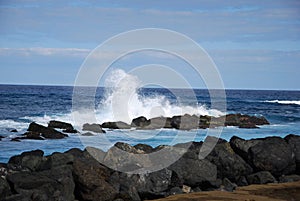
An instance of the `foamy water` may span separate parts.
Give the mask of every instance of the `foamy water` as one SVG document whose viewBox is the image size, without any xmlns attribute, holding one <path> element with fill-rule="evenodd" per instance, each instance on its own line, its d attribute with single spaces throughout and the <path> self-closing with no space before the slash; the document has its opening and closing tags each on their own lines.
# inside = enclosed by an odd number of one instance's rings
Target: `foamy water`
<svg viewBox="0 0 300 201">
<path fill-rule="evenodd" d="M 203 115 L 220 116 L 225 114 L 220 111 L 213 109 L 209 109 L 204 105 L 198 105 L 195 97 L 195 102 L 194 106 L 181 104 L 182 103 L 171 104 L 167 97 L 162 95 L 148 96 L 142 96 L 137 92 L 142 85 L 141 81 L 136 76 L 128 74 L 120 69 L 115 69 L 108 77 L 105 82 L 106 86 L 107 86 L 104 99 L 101 102 L 96 111 L 99 122 L 112 121 L 123 121 L 127 123 L 130 123 L 132 119 L 140 116 L 144 116 L 147 118 L 160 117 L 158 116 L 171 117 L 177 115 L 182 115 L 186 114 L 195 115 Z"/>
<path fill-rule="evenodd" d="M 300 100 L 268 100 L 264 102 L 272 103 L 285 104 L 291 104 L 300 105 Z"/>
</svg>

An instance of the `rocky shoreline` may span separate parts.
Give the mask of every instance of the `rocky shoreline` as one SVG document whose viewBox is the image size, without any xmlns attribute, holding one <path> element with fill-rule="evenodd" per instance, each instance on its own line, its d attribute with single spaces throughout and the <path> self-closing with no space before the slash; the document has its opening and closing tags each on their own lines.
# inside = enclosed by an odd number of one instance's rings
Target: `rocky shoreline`
<svg viewBox="0 0 300 201">
<path fill-rule="evenodd" d="M 290 134 L 284 138 L 276 137 L 269 137 L 249 140 L 245 140 L 238 137 L 232 137 L 229 142 L 219 138 L 217 144 L 205 159 L 199 159 L 199 152 L 204 142 L 191 142 L 186 152 L 176 161 L 171 165 L 155 172 L 144 172 L 140 174 L 128 174 L 121 171 L 117 171 L 100 163 L 95 159 L 95 155 L 114 164 L 122 163 L 126 169 L 136 170 L 142 169 L 144 164 L 140 161 L 132 160 L 137 156 L 150 155 L 165 148 L 173 149 L 184 146 L 184 144 L 177 144 L 172 147 L 168 146 L 152 147 L 148 145 L 140 144 L 133 146 L 122 142 L 117 143 L 106 152 L 90 147 L 83 150 L 74 148 L 64 153 L 54 153 L 45 157 L 42 150 L 36 150 L 11 157 L 7 164 L 0 164 L 0 201 L 51 200 L 107 201 L 147 200 L 162 198 L 172 195 L 204 191 L 234 191 L 237 187 L 258 184 L 289 182 L 300 180 L 300 136 Z M 126 157 L 122 155 L 114 155 L 116 149 L 127 153 Z"/>
</svg>

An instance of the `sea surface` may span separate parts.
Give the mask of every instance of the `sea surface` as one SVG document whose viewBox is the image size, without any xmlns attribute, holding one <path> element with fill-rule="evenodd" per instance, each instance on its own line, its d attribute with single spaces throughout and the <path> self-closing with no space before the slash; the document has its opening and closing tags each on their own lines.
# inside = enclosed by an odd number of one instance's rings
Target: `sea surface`
<svg viewBox="0 0 300 201">
<path fill-rule="evenodd" d="M 155 146 L 162 144 L 172 144 L 194 140 L 197 141 L 203 140 L 207 135 L 209 129 L 203 129 L 188 131 L 181 131 L 170 129 L 164 129 L 148 131 L 142 130 L 106 130 L 106 134 L 84 137 L 74 134 L 70 134 L 68 138 L 57 140 L 24 140 L 20 142 L 11 141 L 12 138 L 19 136 L 26 132 L 29 124 L 33 121 L 45 125 L 51 120 L 57 120 L 74 123 L 72 105 L 73 87 L 69 86 L 36 86 L 14 85 L 0 85 L 0 135 L 4 137 L 0 142 L 0 162 L 7 162 L 10 157 L 25 151 L 36 149 L 40 149 L 49 154 L 57 151 L 62 152 L 74 147 L 83 149 L 87 146 L 94 146 L 106 150 L 116 142 L 120 141 L 132 144 L 143 143 L 149 144 Z M 143 115 L 148 118 L 159 115 L 170 116 L 188 113 L 190 114 L 219 116 L 228 113 L 239 113 L 266 117 L 270 121 L 270 125 L 262 126 L 258 129 L 241 129 L 234 127 L 229 127 L 223 128 L 220 137 L 228 140 L 235 135 L 246 139 L 270 136 L 279 136 L 283 137 L 289 134 L 296 134 L 300 135 L 300 91 L 253 90 L 226 90 L 226 111 L 220 111 L 210 108 L 211 104 L 210 96 L 208 91 L 203 89 L 194 89 L 192 94 L 191 90 L 183 89 L 141 88 L 143 89 L 136 89 L 127 105 L 128 115 L 131 118 L 137 117 Z M 127 121 L 129 120 L 121 116 L 114 116 L 121 105 L 111 107 L 112 102 L 112 98 L 120 94 L 120 89 L 110 89 L 98 87 L 96 91 L 95 100 L 95 113 L 97 117 L 97 122 L 100 123 L 107 121 L 122 120 Z M 18 132 L 14 133 L 9 131 L 16 128 Z M 83 90 L 90 90 L 86 88 Z"/>
</svg>

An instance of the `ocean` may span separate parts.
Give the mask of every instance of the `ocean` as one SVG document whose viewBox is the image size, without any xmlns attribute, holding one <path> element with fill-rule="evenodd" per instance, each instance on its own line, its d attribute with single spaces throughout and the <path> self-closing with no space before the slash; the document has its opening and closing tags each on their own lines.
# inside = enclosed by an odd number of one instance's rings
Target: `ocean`
<svg viewBox="0 0 300 201">
<path fill-rule="evenodd" d="M 20 142 L 11 141 L 11 139 L 25 133 L 29 124 L 33 121 L 46 126 L 49 120 L 58 120 L 73 123 L 72 99 L 73 91 L 73 87 L 69 86 L 37 86 L 15 85 L 0 85 L 0 135 L 4 137 L 0 142 L 0 162 L 7 162 L 11 156 L 27 151 L 35 149 L 40 149 L 44 151 L 46 155 L 55 152 L 61 152 L 75 147 L 83 149 L 87 146 L 94 146 L 106 150 L 116 142 L 120 141 L 132 144 L 145 143 L 153 146 L 157 146 L 163 144 L 173 144 L 192 140 L 197 141 L 201 141 L 206 137 L 208 129 L 203 129 L 188 131 L 180 131 L 171 129 L 151 130 L 106 130 L 106 134 L 101 134 L 104 139 L 93 136 L 78 137 L 76 134 L 69 134 L 68 138 L 57 140 L 23 140 Z M 128 108 L 129 117 L 133 118 L 143 115 L 148 118 L 158 115 L 151 113 L 151 109 L 159 107 L 159 111 L 165 116 L 170 116 L 187 113 L 191 114 L 220 116 L 226 113 L 239 113 L 251 115 L 265 116 L 269 121 L 271 125 L 260 126 L 260 129 L 241 129 L 234 127 L 223 128 L 220 138 L 228 140 L 235 135 L 246 139 L 270 136 L 279 136 L 283 137 L 289 134 L 296 134 L 300 135 L 300 91 L 256 90 L 226 90 L 227 111 L 219 111 L 210 109 L 210 96 L 206 89 L 193 89 L 198 104 L 191 103 L 190 90 L 184 89 L 175 89 L 177 97 L 170 90 L 161 88 L 143 88 L 135 90 Z M 111 96 L 118 94 L 116 90 L 98 87 L 95 98 L 95 111 L 98 123 L 115 120 L 123 120 L 122 117 L 115 117 L 113 111 L 119 108 L 110 108 Z M 17 129 L 18 132 L 9 132 L 13 129 Z M 180 96 L 180 105 L 178 105 L 178 96 Z"/>
</svg>

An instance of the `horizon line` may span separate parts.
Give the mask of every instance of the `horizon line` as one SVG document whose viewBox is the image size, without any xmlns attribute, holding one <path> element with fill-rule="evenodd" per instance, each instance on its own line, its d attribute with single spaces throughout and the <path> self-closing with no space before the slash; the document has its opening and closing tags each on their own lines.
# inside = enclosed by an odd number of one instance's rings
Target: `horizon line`
<svg viewBox="0 0 300 201">
<path fill-rule="evenodd" d="M 74 87 L 74 85 L 60 84 L 47 84 L 33 83 L 27 84 L 29 83 L 0 83 L 0 85 L 15 86 L 33 86 L 52 87 Z M 226 88 L 225 86 L 224 90 L 236 90 L 255 91 L 300 91 L 300 89 L 276 89 L 260 88 L 262 89 L 254 88 Z M 206 88 L 200 88 L 192 87 L 192 89 L 201 90 L 209 90 Z M 189 88 L 184 88 L 172 87 L 168 87 L 171 89 L 191 89 Z M 159 88 L 161 87 L 141 87 L 146 89 L 148 88 L 151 89 Z M 80 87 L 96 87 L 94 86 L 77 86 Z M 221 89 L 216 88 L 214 89 L 210 89 L 213 90 L 223 90 Z M 98 89 L 98 87 L 102 88 L 105 88 L 105 86 L 97 86 Z M 163 89 L 165 88 L 160 88 Z"/>
</svg>

